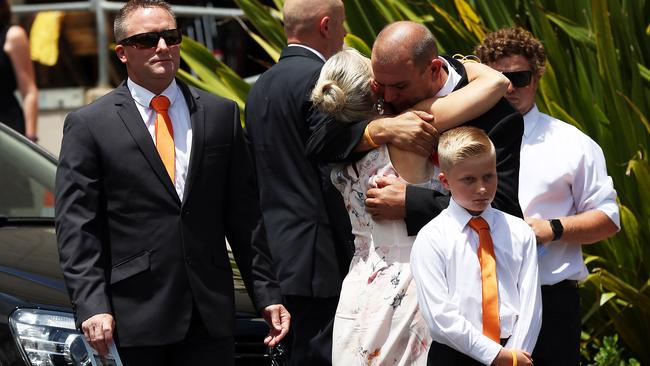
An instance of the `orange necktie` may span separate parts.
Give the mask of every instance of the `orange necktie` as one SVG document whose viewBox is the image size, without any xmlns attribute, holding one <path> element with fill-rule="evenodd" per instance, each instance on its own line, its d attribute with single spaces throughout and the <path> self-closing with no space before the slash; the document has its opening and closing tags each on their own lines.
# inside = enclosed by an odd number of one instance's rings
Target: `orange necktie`
<svg viewBox="0 0 650 366">
<path fill-rule="evenodd" d="M 156 96 L 151 101 L 151 106 L 156 112 L 155 132 L 156 140 L 156 148 L 169 175 L 172 181 L 175 182 L 175 148 L 173 138 L 173 128 L 171 120 L 167 112 L 171 101 L 166 96 Z"/>
<path fill-rule="evenodd" d="M 496 342 L 500 342 L 500 327 L 499 312 L 498 291 L 496 267 L 496 262 L 493 243 L 490 233 L 489 225 L 481 216 L 470 219 L 469 226 L 478 233 L 479 239 L 478 256 L 481 269 L 482 293 L 482 308 L 483 334 Z"/>
</svg>

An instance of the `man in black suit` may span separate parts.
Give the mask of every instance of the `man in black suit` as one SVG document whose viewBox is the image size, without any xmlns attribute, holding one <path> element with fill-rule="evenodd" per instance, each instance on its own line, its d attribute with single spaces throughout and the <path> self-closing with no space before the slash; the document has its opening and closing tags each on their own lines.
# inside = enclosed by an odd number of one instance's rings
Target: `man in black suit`
<svg viewBox="0 0 650 366">
<path fill-rule="evenodd" d="M 387 103 L 399 112 L 421 100 L 435 96 L 441 97 L 468 84 L 464 67 L 457 60 L 439 57 L 435 39 L 427 28 L 414 22 L 402 21 L 390 24 L 381 31 L 374 43 L 371 57 L 374 76 L 374 87 Z M 496 147 L 498 182 L 497 192 L 493 203 L 494 207 L 521 218 L 522 213 L 518 203 L 519 152 L 523 130 L 523 121 L 521 116 L 503 97 L 493 108 L 478 118 L 463 124 L 480 128 L 486 131 Z M 414 235 L 428 222 L 439 214 L 449 204 L 449 197 L 432 190 L 404 184 L 397 179 L 385 177 L 378 181 L 379 188 L 367 190 L 366 208 L 375 218 L 392 219 L 404 218 L 410 235 Z"/>
<path fill-rule="evenodd" d="M 190 87 L 174 79 L 179 63 L 181 34 L 169 5 L 162 0 L 137 0 L 126 3 L 115 19 L 116 54 L 127 67 L 128 79 L 109 94 L 67 116 L 56 180 L 56 224 L 61 264 L 78 325 L 93 347 L 103 355 L 114 338 L 125 365 L 234 365 L 234 299 L 232 273 L 225 240 L 226 235 L 247 287 L 255 292 L 255 303 L 268 321 L 273 318 L 268 343 L 275 344 L 288 330 L 288 315 L 281 303 L 281 295 L 270 268 L 263 266 L 267 257 L 264 236 L 257 237 L 257 266 L 253 266 L 252 233 L 261 218 L 251 167 L 243 137 L 236 103 Z"/>
<path fill-rule="evenodd" d="M 255 162 L 262 210 L 271 254 L 287 308 L 291 313 L 293 342 L 290 346 L 290 364 L 295 365 L 331 365 L 331 329 L 343 278 L 348 270 L 354 244 L 349 219 L 340 194 L 330 182 L 330 168 L 322 162 L 354 160 L 359 157 L 354 151 L 369 149 L 368 142 L 362 138 L 369 122 L 340 123 L 314 108 L 309 98 L 325 60 L 341 49 L 345 32 L 343 25 L 345 17 L 342 0 L 286 0 L 284 6 L 284 25 L 289 45 L 282 50 L 279 62 L 261 76 L 249 93 L 246 110 L 246 136 Z M 434 128 L 412 112 L 397 118 L 372 121 L 375 142 L 397 141 L 398 146 L 410 150 L 416 149 L 424 153 L 432 149 Z"/>
</svg>

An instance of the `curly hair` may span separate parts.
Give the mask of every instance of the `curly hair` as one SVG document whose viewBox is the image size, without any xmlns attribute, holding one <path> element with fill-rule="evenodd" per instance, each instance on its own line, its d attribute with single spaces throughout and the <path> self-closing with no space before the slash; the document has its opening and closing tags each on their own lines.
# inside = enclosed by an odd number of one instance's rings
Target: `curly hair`
<svg viewBox="0 0 650 366">
<path fill-rule="evenodd" d="M 482 62 L 488 65 L 504 57 L 516 55 L 521 55 L 527 59 L 535 76 L 541 77 L 545 70 L 546 56 L 546 52 L 544 47 L 541 42 L 537 39 L 528 31 L 520 27 L 513 27 L 500 29 L 487 35 L 481 44 L 476 47 L 474 52 Z"/>
</svg>

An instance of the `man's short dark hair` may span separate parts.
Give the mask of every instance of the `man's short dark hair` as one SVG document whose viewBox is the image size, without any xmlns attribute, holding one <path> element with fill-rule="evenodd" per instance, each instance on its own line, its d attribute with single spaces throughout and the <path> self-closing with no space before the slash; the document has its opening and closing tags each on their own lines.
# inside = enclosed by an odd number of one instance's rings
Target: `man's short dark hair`
<svg viewBox="0 0 650 366">
<path fill-rule="evenodd" d="M 425 33 L 423 31 L 423 36 L 419 40 L 414 43 L 413 48 L 413 52 L 412 57 L 414 64 L 421 67 L 425 67 L 429 65 L 433 59 L 437 57 L 438 55 L 437 43 L 435 38 L 431 32 L 427 28 Z"/>
<path fill-rule="evenodd" d="M 114 35 L 116 43 L 127 37 L 127 27 L 126 20 L 129 15 L 138 9 L 143 8 L 161 8 L 167 11 L 176 22 L 176 18 L 170 6 L 166 1 L 160 0 L 131 0 L 126 3 L 118 12 L 114 21 Z"/>
<path fill-rule="evenodd" d="M 513 27 L 500 29 L 487 35 L 481 44 L 475 48 L 475 53 L 483 63 L 491 64 L 502 58 L 516 55 L 520 55 L 526 58 L 535 76 L 540 77 L 544 73 L 546 60 L 546 53 L 544 47 L 541 42 L 537 39 L 528 31 L 520 27 Z"/>
</svg>

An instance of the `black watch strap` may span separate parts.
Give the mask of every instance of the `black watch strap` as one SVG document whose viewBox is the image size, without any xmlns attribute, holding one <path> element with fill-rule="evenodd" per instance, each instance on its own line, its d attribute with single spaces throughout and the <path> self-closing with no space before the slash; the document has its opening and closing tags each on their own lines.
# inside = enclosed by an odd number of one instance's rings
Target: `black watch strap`
<svg viewBox="0 0 650 366">
<path fill-rule="evenodd" d="M 562 224 L 560 220 L 558 219 L 551 219 L 547 221 L 549 221 L 553 234 L 552 242 L 558 240 L 562 237 L 564 229 Z"/>
</svg>

